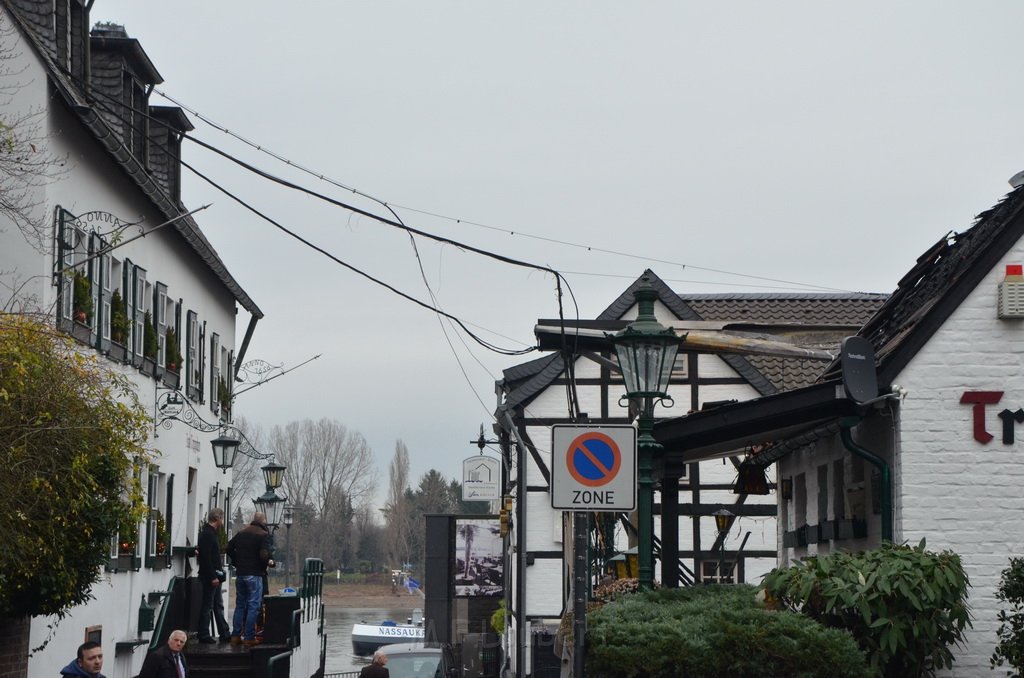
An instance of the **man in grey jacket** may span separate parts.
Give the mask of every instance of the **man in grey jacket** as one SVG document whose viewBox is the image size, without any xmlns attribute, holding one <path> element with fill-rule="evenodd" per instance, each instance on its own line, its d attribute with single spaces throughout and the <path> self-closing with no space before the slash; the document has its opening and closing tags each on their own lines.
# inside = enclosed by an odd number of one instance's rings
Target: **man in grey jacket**
<svg viewBox="0 0 1024 678">
<path fill-rule="evenodd" d="M 235 586 L 236 590 L 236 598 L 231 639 L 232 644 L 255 645 L 259 643 L 255 635 L 255 623 L 262 602 L 263 588 L 263 578 L 266 574 L 268 567 L 274 567 L 275 563 L 272 557 L 272 541 L 265 515 L 256 511 L 250 524 L 232 537 L 227 546 L 226 552 L 236 570 Z"/>
</svg>

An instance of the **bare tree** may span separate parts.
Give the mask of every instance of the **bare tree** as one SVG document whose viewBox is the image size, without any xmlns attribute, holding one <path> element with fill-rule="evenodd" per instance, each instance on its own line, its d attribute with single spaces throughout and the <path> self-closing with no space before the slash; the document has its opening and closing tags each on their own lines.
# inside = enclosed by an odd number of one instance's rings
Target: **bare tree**
<svg viewBox="0 0 1024 678">
<path fill-rule="evenodd" d="M 232 489 L 233 503 L 241 512 L 243 518 L 247 521 L 252 512 L 251 500 L 262 494 L 264 490 L 264 486 L 261 467 L 265 462 L 248 455 L 239 453 L 232 470 Z M 265 453 L 265 436 L 263 428 L 242 416 L 235 417 L 234 423 L 258 453 Z"/>
<path fill-rule="evenodd" d="M 267 451 L 273 453 L 277 461 L 287 467 L 282 491 L 292 505 L 296 507 L 295 522 L 291 529 L 291 545 L 294 552 L 317 553 L 331 567 L 343 567 L 355 558 L 358 534 L 353 526 L 357 510 L 371 499 L 376 483 L 371 449 L 363 436 L 334 420 L 322 419 L 318 421 L 306 420 L 273 427 L 268 436 Z"/>
<path fill-rule="evenodd" d="M 392 566 L 400 566 L 410 560 L 411 550 L 410 536 L 413 527 L 412 504 L 409 497 L 409 450 L 401 439 L 396 442 L 394 456 L 389 466 L 389 490 L 387 504 L 385 508 L 385 518 L 388 549 L 388 557 Z"/>
<path fill-rule="evenodd" d="M 68 172 L 68 158 L 57 156 L 49 150 L 46 126 L 46 111 L 42 108 L 27 108 L 16 105 L 17 95 L 27 84 L 24 68 L 16 67 L 25 45 L 4 12 L 0 12 L 0 215 L 16 227 L 32 247 L 43 253 L 49 242 L 50 230 L 45 205 L 45 186 Z M 0 233 L 4 222 L 0 221 Z"/>
</svg>

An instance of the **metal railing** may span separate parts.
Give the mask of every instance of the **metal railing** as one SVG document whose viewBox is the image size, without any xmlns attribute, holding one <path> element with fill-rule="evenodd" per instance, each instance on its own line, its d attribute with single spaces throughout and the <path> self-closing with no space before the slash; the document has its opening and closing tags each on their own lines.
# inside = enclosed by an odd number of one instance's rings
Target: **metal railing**
<svg viewBox="0 0 1024 678">
<path fill-rule="evenodd" d="M 347 672 L 343 672 L 325 673 L 323 678 L 358 678 L 359 672 L 357 671 L 349 671 Z"/>
<path fill-rule="evenodd" d="M 290 678 L 290 659 L 293 653 L 290 649 L 281 653 L 268 658 L 266 665 L 266 670 L 264 675 L 270 678 Z"/>
</svg>

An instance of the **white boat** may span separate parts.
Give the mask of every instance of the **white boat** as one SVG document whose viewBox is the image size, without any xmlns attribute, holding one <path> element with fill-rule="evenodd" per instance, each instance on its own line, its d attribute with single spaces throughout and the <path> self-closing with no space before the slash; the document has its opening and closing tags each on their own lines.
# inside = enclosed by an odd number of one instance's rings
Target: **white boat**
<svg viewBox="0 0 1024 678">
<path fill-rule="evenodd" d="M 377 623 L 371 623 L 363 621 L 353 624 L 351 635 L 352 639 L 353 653 L 360 656 L 372 655 L 379 647 L 388 644 L 423 642 L 425 638 L 425 634 L 422 619 L 422 611 L 417 608 L 409 619 L 409 623 L 401 624 L 388 620 Z"/>
</svg>

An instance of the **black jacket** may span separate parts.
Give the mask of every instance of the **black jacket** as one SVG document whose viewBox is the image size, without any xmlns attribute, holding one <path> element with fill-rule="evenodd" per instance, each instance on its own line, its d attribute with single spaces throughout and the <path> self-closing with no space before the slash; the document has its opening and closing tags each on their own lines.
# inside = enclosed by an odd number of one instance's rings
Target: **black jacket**
<svg viewBox="0 0 1024 678">
<path fill-rule="evenodd" d="M 146 658 L 139 674 L 138 678 L 178 678 L 178 672 L 173 660 L 172 653 L 169 646 L 165 645 L 160 648 L 150 653 Z M 184 654 L 182 654 L 182 664 L 185 669 L 186 678 L 190 675 Z"/>
<path fill-rule="evenodd" d="M 198 568 L 199 578 L 204 581 L 210 581 L 217 576 L 217 572 L 221 569 L 221 562 L 217 532 L 209 523 L 205 523 L 201 528 L 197 543 L 198 553 Z"/>
<path fill-rule="evenodd" d="M 261 576 L 266 574 L 268 563 L 272 556 L 272 543 L 270 534 L 266 525 L 252 523 L 233 536 L 227 546 L 226 552 L 236 570 L 236 576 Z"/>
</svg>

